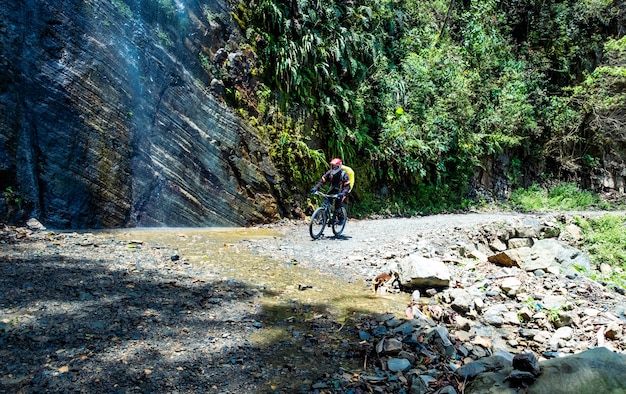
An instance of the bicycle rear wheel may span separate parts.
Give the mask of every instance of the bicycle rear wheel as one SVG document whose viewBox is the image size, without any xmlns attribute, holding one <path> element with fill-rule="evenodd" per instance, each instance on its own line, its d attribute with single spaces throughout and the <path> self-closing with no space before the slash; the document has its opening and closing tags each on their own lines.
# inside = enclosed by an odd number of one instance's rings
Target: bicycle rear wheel
<svg viewBox="0 0 626 394">
<path fill-rule="evenodd" d="M 342 206 L 341 209 L 340 213 L 336 216 L 332 226 L 333 233 L 337 236 L 341 235 L 343 233 L 347 220 L 347 213 L 346 208 Z"/>
<path fill-rule="evenodd" d="M 309 228 L 310 234 L 313 239 L 318 239 L 322 234 L 326 225 L 327 220 L 326 215 L 325 209 L 322 207 L 318 207 L 314 212 L 311 217 Z"/>
</svg>

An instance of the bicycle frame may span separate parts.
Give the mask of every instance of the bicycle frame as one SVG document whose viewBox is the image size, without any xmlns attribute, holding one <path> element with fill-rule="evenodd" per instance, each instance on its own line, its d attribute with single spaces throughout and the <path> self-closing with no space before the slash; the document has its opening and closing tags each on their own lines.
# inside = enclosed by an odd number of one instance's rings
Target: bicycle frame
<svg viewBox="0 0 626 394">
<path fill-rule="evenodd" d="M 332 230 L 335 236 L 341 235 L 345 227 L 347 219 L 347 213 L 344 206 L 341 208 L 341 212 L 339 216 L 344 219 L 338 222 L 335 217 L 336 214 L 333 202 L 339 196 L 336 194 L 328 194 L 317 191 L 315 194 L 324 198 L 324 200 L 320 207 L 316 209 L 311 217 L 309 228 L 310 234 L 313 239 L 317 239 L 321 237 L 326 227 L 332 227 Z"/>
</svg>

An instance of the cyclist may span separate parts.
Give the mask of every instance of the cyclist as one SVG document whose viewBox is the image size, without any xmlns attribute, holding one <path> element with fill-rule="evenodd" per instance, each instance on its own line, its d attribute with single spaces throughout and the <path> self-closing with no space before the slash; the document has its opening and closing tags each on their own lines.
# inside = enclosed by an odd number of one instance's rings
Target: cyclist
<svg viewBox="0 0 626 394">
<path fill-rule="evenodd" d="M 311 190 L 311 194 L 316 193 L 321 186 L 327 182 L 330 182 L 330 189 L 328 194 L 333 194 L 337 193 L 337 197 L 335 200 L 335 212 L 338 212 L 341 216 L 341 209 L 344 201 L 350 189 L 350 180 L 348 175 L 342 168 L 342 160 L 338 158 L 334 158 L 330 162 L 331 167 L 322 177 L 315 187 Z M 344 219 L 343 217 L 338 217 L 338 224 L 341 225 Z"/>
</svg>

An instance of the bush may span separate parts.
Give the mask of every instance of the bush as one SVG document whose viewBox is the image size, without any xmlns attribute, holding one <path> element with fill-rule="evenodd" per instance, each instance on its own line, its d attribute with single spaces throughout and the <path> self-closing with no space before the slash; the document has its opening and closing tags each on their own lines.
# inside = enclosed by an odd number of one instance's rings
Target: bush
<svg viewBox="0 0 626 394">
<path fill-rule="evenodd" d="M 576 224 L 582 228 L 584 234 L 583 243 L 583 247 L 590 257 L 593 263 L 599 266 L 604 263 L 612 267 L 612 273 L 599 273 L 594 275 L 593 279 L 615 284 L 621 287 L 625 287 L 626 283 L 626 234 L 625 230 L 626 220 L 626 216 L 608 214 L 600 217 L 587 219 L 576 218 Z"/>
<path fill-rule="evenodd" d="M 559 210 L 564 210 L 569 211 L 576 210 L 599 209 L 611 209 L 610 204 L 603 202 L 598 195 L 590 191 L 580 189 L 576 184 L 563 182 L 552 188 L 547 189 L 535 184 L 527 189 L 516 189 L 511 195 L 509 201 L 510 205 L 515 209 L 528 212 L 538 211 Z"/>
</svg>

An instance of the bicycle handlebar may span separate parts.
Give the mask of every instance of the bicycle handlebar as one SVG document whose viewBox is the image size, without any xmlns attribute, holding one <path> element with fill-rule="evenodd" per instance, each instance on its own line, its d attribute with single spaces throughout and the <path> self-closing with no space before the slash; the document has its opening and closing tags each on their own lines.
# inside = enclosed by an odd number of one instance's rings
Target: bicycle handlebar
<svg viewBox="0 0 626 394">
<path fill-rule="evenodd" d="M 322 192 L 318 191 L 317 191 L 313 194 L 318 195 L 319 195 L 325 198 L 338 198 L 338 194 L 326 194 Z"/>
</svg>

